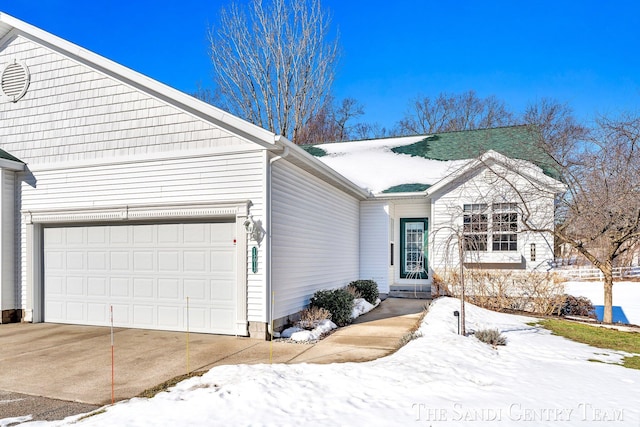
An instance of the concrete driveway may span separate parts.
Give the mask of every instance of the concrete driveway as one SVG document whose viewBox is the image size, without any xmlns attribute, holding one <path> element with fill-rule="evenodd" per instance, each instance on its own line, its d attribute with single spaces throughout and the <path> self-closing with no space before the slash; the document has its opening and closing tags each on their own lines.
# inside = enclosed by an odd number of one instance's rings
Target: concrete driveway
<svg viewBox="0 0 640 427">
<path fill-rule="evenodd" d="M 54 418 L 34 416 L 34 419 L 60 419 L 56 415 L 64 404 L 60 400 L 100 406 L 111 402 L 111 328 L 43 323 L 0 324 L 0 342 L 2 346 L 0 357 L 0 418 L 38 413 L 23 406 L 43 407 L 39 396 L 57 400 L 50 403 Z M 397 350 L 400 339 L 414 327 L 424 309 L 426 300 L 416 300 L 389 298 L 373 311 L 358 318 L 352 325 L 342 328 L 316 344 L 298 344 L 279 341 L 269 342 L 247 338 L 191 333 L 189 337 L 189 371 L 205 370 L 217 365 L 269 363 L 271 353 L 273 363 L 326 363 L 375 360 Z M 187 372 L 187 333 L 114 328 L 114 355 L 115 401 L 133 397 L 148 389 Z M 68 406 L 66 415 L 90 411 L 92 406 Z"/>
<path fill-rule="evenodd" d="M 0 325 L 0 340 L 2 347 L 0 358 L 0 390 L 101 405 L 111 402 L 111 345 L 110 328 L 42 323 L 21 323 Z M 115 400 L 130 398 L 149 388 L 187 372 L 187 333 L 115 328 L 114 333 L 114 358 Z M 219 364 L 252 363 L 269 362 L 269 342 L 246 338 L 191 333 L 189 337 L 189 367 L 191 371 L 203 370 Z M 307 344 L 274 343 L 273 363 L 287 362 L 309 348 Z"/>
</svg>

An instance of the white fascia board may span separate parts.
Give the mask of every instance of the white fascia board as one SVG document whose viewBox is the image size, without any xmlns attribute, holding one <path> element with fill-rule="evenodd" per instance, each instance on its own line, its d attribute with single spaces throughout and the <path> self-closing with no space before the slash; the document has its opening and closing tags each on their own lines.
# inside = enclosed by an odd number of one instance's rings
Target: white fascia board
<svg viewBox="0 0 640 427">
<path fill-rule="evenodd" d="M 0 168 L 5 169 L 7 169 L 13 171 L 22 171 L 26 168 L 24 163 L 6 159 L 1 159 L 0 157 Z"/>
<path fill-rule="evenodd" d="M 212 123 L 222 128 L 228 132 L 243 139 L 256 143 L 266 148 L 273 148 L 275 141 L 275 134 L 250 123 L 218 108 L 142 74 L 38 28 L 4 13 L 0 13 L 0 22 L 12 26 L 13 30 L 3 34 L 3 39 L 18 34 L 56 51 L 60 52 L 69 58 L 142 91 L 191 115 Z"/>
<path fill-rule="evenodd" d="M 495 151 L 489 150 L 478 158 L 468 160 L 470 161 L 426 190 L 426 193 L 430 196 L 440 191 L 448 185 L 480 168 L 485 167 L 488 162 L 492 161 L 524 177 L 540 184 L 557 194 L 564 192 L 567 188 L 565 184 L 544 174 L 540 168 L 529 162 L 531 167 L 526 169 L 514 168 L 510 160 L 521 162 L 525 162 L 520 160 L 514 160 Z"/>
<path fill-rule="evenodd" d="M 376 200 L 393 200 L 416 199 L 427 199 L 427 190 L 420 192 L 412 192 L 390 193 L 384 193 L 374 194 L 373 197 Z"/>
<path fill-rule="evenodd" d="M 289 150 L 289 154 L 285 159 L 292 160 L 288 157 L 294 157 L 297 161 L 324 178 L 329 178 L 329 182 L 334 182 L 360 199 L 366 199 L 372 197 L 372 194 L 357 185 L 307 152 L 284 137 L 280 135 L 276 137 L 276 143 L 284 149 L 286 146 Z"/>
</svg>

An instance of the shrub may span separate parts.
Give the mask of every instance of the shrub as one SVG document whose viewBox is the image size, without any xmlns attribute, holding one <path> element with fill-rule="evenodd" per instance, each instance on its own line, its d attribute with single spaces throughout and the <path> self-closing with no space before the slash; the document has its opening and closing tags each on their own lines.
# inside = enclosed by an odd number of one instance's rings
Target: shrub
<svg viewBox="0 0 640 427">
<path fill-rule="evenodd" d="M 297 323 L 297 326 L 303 329 L 313 330 L 317 326 L 320 321 L 331 318 L 331 313 L 327 309 L 318 307 L 310 307 L 305 309 L 301 312 L 300 319 Z"/>
<path fill-rule="evenodd" d="M 347 292 L 349 292 L 352 296 L 353 294 L 354 299 L 362 298 L 362 296 L 358 289 L 355 286 L 351 285 L 350 285 L 345 288 Z"/>
<path fill-rule="evenodd" d="M 351 316 L 355 299 L 353 295 L 349 293 L 345 288 L 339 288 L 341 289 L 327 290 L 321 290 L 316 292 L 311 298 L 311 307 L 324 308 L 330 312 L 332 321 L 338 326 L 345 326 L 351 322 Z"/>
<path fill-rule="evenodd" d="M 595 308 L 592 303 L 588 298 L 584 297 L 576 297 L 571 295 L 565 294 L 564 297 L 564 301 L 558 313 L 562 316 L 581 316 L 585 317 L 596 318 L 595 312 Z"/>
<path fill-rule="evenodd" d="M 358 280 L 352 281 L 349 285 L 349 287 L 354 287 L 360 294 L 365 300 L 371 304 L 375 304 L 379 296 L 378 286 L 376 282 L 372 280 Z"/>
<path fill-rule="evenodd" d="M 452 283 L 457 283 L 458 279 L 457 275 L 452 273 L 448 274 L 446 279 L 442 274 L 434 273 L 432 277 L 432 294 L 439 296 L 452 296 L 452 292 L 448 283 L 447 280 L 452 281 Z"/>
<path fill-rule="evenodd" d="M 545 315 L 550 315 L 558 312 L 564 301 L 564 284 L 557 274 L 542 272 L 526 272 L 499 270 L 467 269 L 465 273 L 465 285 L 466 301 L 475 305 L 495 311 L 522 311 Z M 458 272 L 444 272 L 438 279 L 450 284 L 449 288 L 453 296 L 458 297 L 461 293 Z"/>
<path fill-rule="evenodd" d="M 502 345 L 500 346 L 506 345 L 506 337 L 502 336 L 498 329 L 487 329 L 483 330 L 475 331 L 475 337 L 482 342 L 489 344 L 495 347 L 495 346 Z"/>
</svg>

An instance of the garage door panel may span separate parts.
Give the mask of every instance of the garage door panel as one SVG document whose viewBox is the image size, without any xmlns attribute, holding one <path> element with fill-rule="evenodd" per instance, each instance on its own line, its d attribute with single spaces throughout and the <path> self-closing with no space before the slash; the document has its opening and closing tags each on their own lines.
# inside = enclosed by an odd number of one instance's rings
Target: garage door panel
<svg viewBox="0 0 640 427">
<path fill-rule="evenodd" d="M 66 291 L 67 295 L 72 296 L 85 296 L 84 287 L 84 277 L 74 277 L 72 276 L 67 278 L 66 283 Z"/>
<path fill-rule="evenodd" d="M 124 226 L 122 227 L 108 227 L 109 241 L 112 244 L 126 244 L 130 243 L 129 240 L 129 227 Z"/>
<path fill-rule="evenodd" d="M 235 259 L 235 255 L 232 251 L 211 250 L 211 267 L 212 271 L 219 273 L 229 273 L 235 271 L 235 267 L 234 263 Z"/>
<path fill-rule="evenodd" d="M 175 224 L 166 224 L 162 225 L 159 225 L 157 230 L 158 242 L 160 244 L 176 244 L 180 242 L 179 236 L 180 234 L 180 229 L 179 225 Z"/>
<path fill-rule="evenodd" d="M 164 328 L 171 329 L 181 328 L 181 320 L 183 309 L 173 306 L 159 306 L 157 310 L 158 312 L 157 321 L 159 326 Z"/>
<path fill-rule="evenodd" d="M 208 293 L 206 287 L 207 281 L 204 279 L 184 279 L 184 288 L 185 298 L 189 297 L 190 301 L 198 302 L 207 301 L 211 299 L 210 293 Z"/>
<path fill-rule="evenodd" d="M 180 279 L 158 279 L 158 299 L 165 299 L 176 300 L 181 298 L 180 291 Z"/>
<path fill-rule="evenodd" d="M 114 297 L 130 297 L 129 286 L 129 278 L 121 278 L 117 277 L 115 278 L 111 278 L 109 284 L 109 296 Z"/>
<path fill-rule="evenodd" d="M 107 227 L 101 226 L 94 226 L 87 229 L 87 245 L 103 245 L 108 243 L 107 236 Z"/>
<path fill-rule="evenodd" d="M 65 307 L 66 313 L 66 317 L 72 322 L 78 322 L 82 321 L 86 318 L 85 313 L 85 307 L 86 303 L 79 301 L 68 301 Z"/>
<path fill-rule="evenodd" d="M 154 326 L 154 317 L 155 307 L 152 305 L 145 305 L 133 304 L 133 320 L 134 324 L 140 327 L 146 327 Z"/>
<path fill-rule="evenodd" d="M 106 270 L 107 266 L 107 254 L 104 250 L 99 252 L 87 252 L 87 268 L 90 270 Z"/>
<path fill-rule="evenodd" d="M 158 267 L 159 271 L 166 272 L 181 272 L 180 257 L 180 252 L 176 251 L 158 251 Z"/>
<path fill-rule="evenodd" d="M 112 306 L 115 326 L 175 330 L 186 330 L 188 314 L 190 331 L 235 334 L 236 287 L 235 252 L 235 223 L 173 224 L 95 226 L 44 228 L 45 290 L 45 321 L 77 324 L 110 325 L 110 311 Z M 187 314 L 187 296 L 191 307 Z"/>
<path fill-rule="evenodd" d="M 183 267 L 185 272 L 194 273 L 198 273 L 205 272 L 207 268 L 206 262 L 207 256 L 206 251 L 201 250 L 199 251 L 187 251 L 183 252 Z"/>
<path fill-rule="evenodd" d="M 224 328 L 231 329 L 233 328 L 233 313 L 231 310 L 227 310 L 220 308 L 213 308 L 208 311 L 211 317 L 212 323 L 222 325 Z"/>
<path fill-rule="evenodd" d="M 89 323 L 104 324 L 109 322 L 109 306 L 104 303 L 87 303 L 87 319 Z"/>
<path fill-rule="evenodd" d="M 134 278 L 133 281 L 133 294 L 134 298 L 149 298 L 153 299 L 155 297 L 154 292 L 154 278 Z"/>
<path fill-rule="evenodd" d="M 107 296 L 107 279 L 104 277 L 89 277 L 87 280 L 87 297 L 94 297 L 103 298 Z"/>
<path fill-rule="evenodd" d="M 130 271 L 129 270 L 130 253 L 127 251 L 111 251 L 110 254 L 110 264 L 109 266 L 110 270 Z"/>
</svg>

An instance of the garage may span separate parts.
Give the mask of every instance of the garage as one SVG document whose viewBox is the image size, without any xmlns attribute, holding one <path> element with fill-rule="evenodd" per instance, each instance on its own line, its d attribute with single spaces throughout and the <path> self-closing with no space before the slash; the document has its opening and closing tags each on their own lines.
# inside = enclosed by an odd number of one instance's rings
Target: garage
<svg viewBox="0 0 640 427">
<path fill-rule="evenodd" d="M 235 222 L 48 226 L 43 228 L 44 274 L 44 322 L 105 326 L 109 325 L 112 311 L 114 326 L 121 327 L 182 331 L 188 329 L 194 332 L 234 334 L 237 304 Z"/>
</svg>

